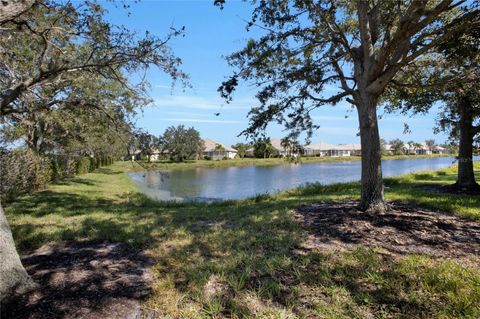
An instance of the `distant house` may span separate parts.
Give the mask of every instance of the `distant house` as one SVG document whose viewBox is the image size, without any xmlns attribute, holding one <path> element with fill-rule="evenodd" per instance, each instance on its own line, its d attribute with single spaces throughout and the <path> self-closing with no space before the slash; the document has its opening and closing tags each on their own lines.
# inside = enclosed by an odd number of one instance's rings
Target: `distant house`
<svg viewBox="0 0 480 319">
<path fill-rule="evenodd" d="M 335 145 L 321 142 L 316 144 L 311 144 L 304 147 L 304 154 L 308 156 L 317 156 L 321 157 L 326 156 L 331 156 L 332 151 L 334 150 L 336 146 Z"/>
<path fill-rule="evenodd" d="M 393 155 L 394 151 L 391 144 L 385 144 L 384 146 L 386 154 L 389 155 Z"/>
<path fill-rule="evenodd" d="M 230 147 L 224 145 L 218 142 L 214 141 L 210 139 L 203 139 L 203 140 L 205 147 L 203 154 L 205 158 L 207 155 L 210 159 L 217 160 L 226 158 L 231 159 L 233 159 L 237 154 L 237 150 L 234 149 Z"/>
<path fill-rule="evenodd" d="M 342 144 L 336 145 L 320 142 L 322 143 L 308 145 L 304 147 L 304 154 L 308 156 L 321 156 L 342 157 L 347 156 L 360 155 L 361 151 L 361 147 L 360 144 Z"/>
<path fill-rule="evenodd" d="M 406 155 L 430 155 L 433 153 L 425 143 L 420 143 L 418 144 L 408 144 L 404 146 L 404 151 Z"/>
<path fill-rule="evenodd" d="M 434 146 L 433 151 L 434 154 L 447 154 L 447 149 L 443 147 L 439 146 Z"/>
<path fill-rule="evenodd" d="M 276 151 L 279 156 L 284 157 L 291 156 L 295 157 L 300 155 L 301 151 L 298 147 L 292 146 L 288 146 L 283 143 L 281 139 L 271 139 L 270 142 L 273 147 Z"/>
<path fill-rule="evenodd" d="M 335 150 L 333 150 L 333 154 L 329 156 L 360 156 L 361 154 L 361 146 L 362 145 L 353 143 L 351 144 L 341 144 L 337 145 Z"/>
</svg>

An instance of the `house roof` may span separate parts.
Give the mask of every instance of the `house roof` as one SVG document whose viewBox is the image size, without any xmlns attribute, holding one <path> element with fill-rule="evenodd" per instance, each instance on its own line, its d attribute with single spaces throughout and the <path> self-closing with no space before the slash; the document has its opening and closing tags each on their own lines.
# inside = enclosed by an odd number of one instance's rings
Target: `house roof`
<svg viewBox="0 0 480 319">
<path fill-rule="evenodd" d="M 347 150 L 352 151 L 361 150 L 361 148 L 360 144 L 353 144 L 355 143 L 347 144 L 339 144 L 337 145 L 325 143 L 321 142 L 322 143 L 307 145 L 309 146 L 305 146 L 305 149 L 312 150 L 320 151 L 337 150 Z"/>
<path fill-rule="evenodd" d="M 212 152 L 216 150 L 216 146 L 219 145 L 220 145 L 226 150 L 224 151 L 233 152 L 237 153 L 236 152 L 238 151 L 234 149 L 223 144 L 210 139 L 203 139 L 205 147 L 205 152 Z"/>
<path fill-rule="evenodd" d="M 282 146 L 281 139 L 271 139 L 270 142 L 273 147 L 278 151 L 283 151 L 286 149 Z"/>
<path fill-rule="evenodd" d="M 304 147 L 305 149 L 319 151 L 323 151 L 334 150 L 336 146 L 335 145 L 321 142 L 316 144 L 311 144 Z"/>
<path fill-rule="evenodd" d="M 336 146 L 336 149 L 339 150 L 359 151 L 361 150 L 361 145 L 359 144 L 352 143 L 350 144 L 340 144 Z"/>
</svg>

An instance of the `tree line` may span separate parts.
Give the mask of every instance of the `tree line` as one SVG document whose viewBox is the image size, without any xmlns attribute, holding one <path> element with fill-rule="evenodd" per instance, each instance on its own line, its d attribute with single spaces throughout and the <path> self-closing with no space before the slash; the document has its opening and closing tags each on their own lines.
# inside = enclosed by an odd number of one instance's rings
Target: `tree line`
<svg viewBox="0 0 480 319">
<path fill-rule="evenodd" d="M 181 162 L 188 160 L 200 159 L 205 148 L 204 143 L 200 136 L 200 133 L 192 127 L 186 129 L 184 125 L 180 125 L 176 127 L 172 126 L 167 128 L 162 135 L 156 136 L 143 130 L 137 130 L 135 133 L 135 139 L 130 146 L 129 151 L 129 157 L 135 156 L 135 150 L 139 151 L 138 155 L 143 155 L 150 162 L 153 155 L 163 156 L 174 162 Z"/>
</svg>

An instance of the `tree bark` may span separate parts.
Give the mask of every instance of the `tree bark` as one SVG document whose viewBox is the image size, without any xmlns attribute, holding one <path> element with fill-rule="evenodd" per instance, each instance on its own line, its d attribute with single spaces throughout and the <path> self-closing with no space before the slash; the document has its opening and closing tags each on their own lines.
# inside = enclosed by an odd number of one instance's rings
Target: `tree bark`
<svg viewBox="0 0 480 319">
<path fill-rule="evenodd" d="M 9 21 L 13 19 L 29 9 L 35 2 L 35 0 L 2 0 L 0 3 L 0 23 L 5 23 L 3 22 Z"/>
<path fill-rule="evenodd" d="M 463 97 L 458 102 L 460 118 L 459 128 L 460 136 L 458 162 L 458 171 L 456 185 L 459 189 L 466 190 L 473 190 L 480 189 L 480 186 L 476 183 L 473 165 L 473 141 L 474 137 L 473 120 L 472 110 L 467 97 Z"/>
<path fill-rule="evenodd" d="M 16 250 L 12 234 L 1 204 L 0 202 L 0 261 L 1 259 L 0 268 L 0 302 L 14 293 L 22 293 L 34 288 L 36 285 L 27 273 L 20 260 L 20 258 Z"/>
<path fill-rule="evenodd" d="M 361 196 L 360 209 L 367 211 L 371 211 L 381 213 L 385 212 L 387 208 L 384 198 L 384 188 L 382 175 L 381 154 L 380 140 L 376 110 L 377 104 L 377 98 L 369 94 L 365 94 L 357 98 L 357 107 L 360 127 L 361 147 Z"/>
</svg>

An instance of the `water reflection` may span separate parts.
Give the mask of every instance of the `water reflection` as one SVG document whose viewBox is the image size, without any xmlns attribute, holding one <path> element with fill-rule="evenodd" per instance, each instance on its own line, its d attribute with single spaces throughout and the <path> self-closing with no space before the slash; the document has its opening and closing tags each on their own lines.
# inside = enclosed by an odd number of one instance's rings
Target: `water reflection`
<svg viewBox="0 0 480 319">
<path fill-rule="evenodd" d="M 239 199 L 266 193 L 271 193 L 296 187 L 309 182 L 318 182 L 325 184 L 360 180 L 360 162 L 355 162 L 341 162 L 319 163 L 289 164 L 274 166 L 258 166 L 215 168 L 201 168 L 166 171 L 153 171 L 132 173 L 128 174 L 137 184 L 142 192 L 153 198 L 161 200 L 204 200 L 209 201 L 225 199 Z M 422 159 L 387 160 L 382 161 L 384 176 L 396 176 L 417 171 L 438 169 L 450 166 L 454 163 L 455 158 L 426 158 Z"/>
</svg>

